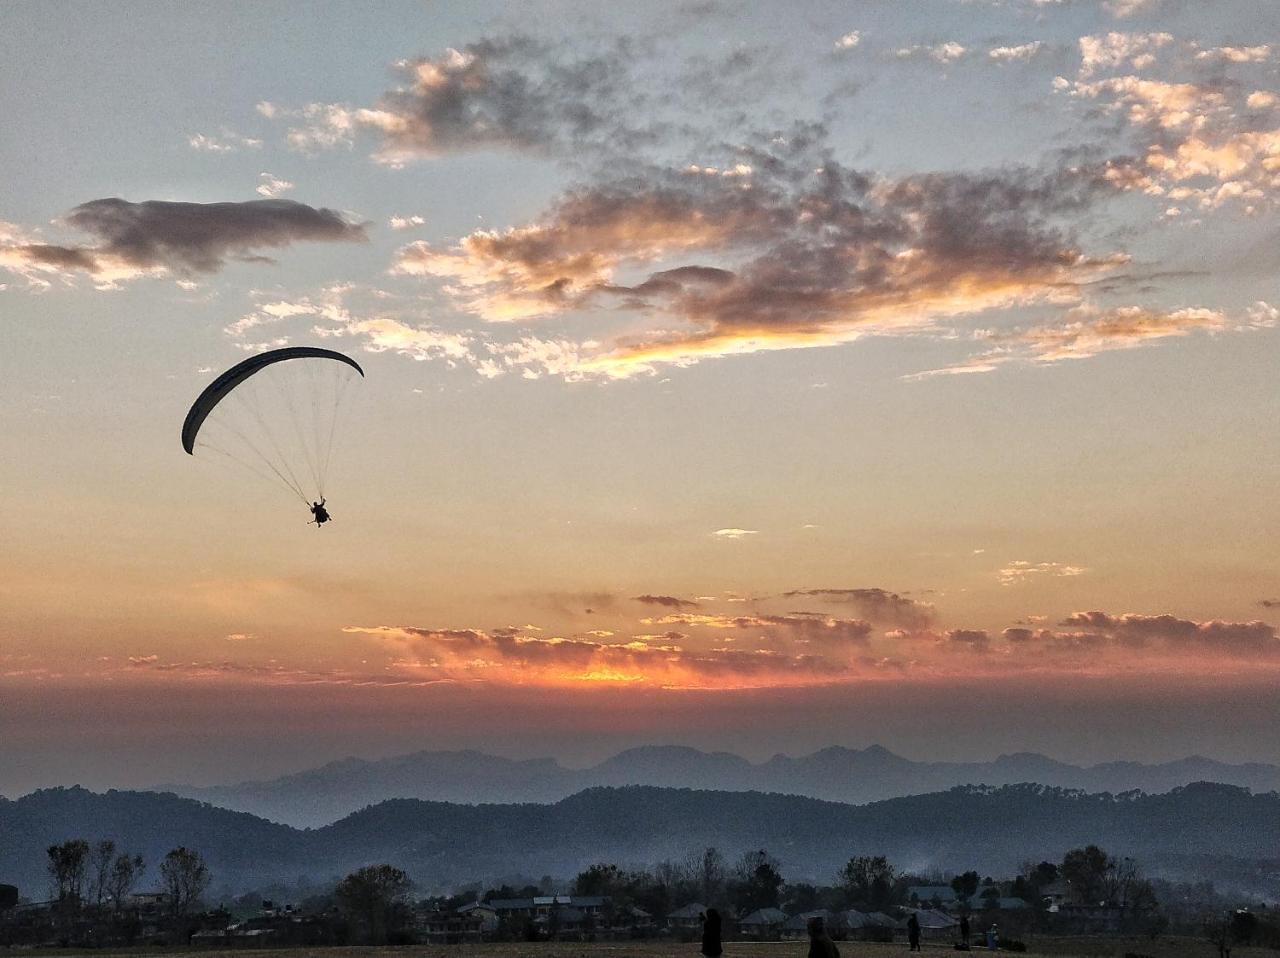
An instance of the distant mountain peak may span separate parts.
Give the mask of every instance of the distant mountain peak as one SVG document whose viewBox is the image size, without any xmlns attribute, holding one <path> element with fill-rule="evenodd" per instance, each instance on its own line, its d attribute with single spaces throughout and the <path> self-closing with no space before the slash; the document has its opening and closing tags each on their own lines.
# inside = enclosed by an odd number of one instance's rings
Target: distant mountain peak
<svg viewBox="0 0 1280 958">
<path fill-rule="evenodd" d="M 293 825 L 322 826 L 355 811 L 393 798 L 469 804 L 552 803 L 592 787 L 643 786 L 794 795 L 860 805 L 907 796 L 943 792 L 958 786 L 1039 788 L 1089 794 L 1162 794 L 1207 778 L 1261 793 L 1280 789 L 1280 768 L 1265 764 L 1227 765 L 1199 757 L 1152 765 L 1133 762 L 1106 763 L 1089 767 L 1074 766 L 1036 752 L 1010 752 L 988 762 L 919 762 L 904 757 L 877 743 L 860 749 L 834 745 L 798 757 L 779 753 L 758 765 L 727 751 L 705 751 L 682 744 L 637 745 L 587 768 L 568 768 L 553 758 L 509 759 L 474 750 L 425 750 L 378 760 L 345 759 L 273 780 L 207 788 L 167 786 L 169 792 Z"/>
</svg>

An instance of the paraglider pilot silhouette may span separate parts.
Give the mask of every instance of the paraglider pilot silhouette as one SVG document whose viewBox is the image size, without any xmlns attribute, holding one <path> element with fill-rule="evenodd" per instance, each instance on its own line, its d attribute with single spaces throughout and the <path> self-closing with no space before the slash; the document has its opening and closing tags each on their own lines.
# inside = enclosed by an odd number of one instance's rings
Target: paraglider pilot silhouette
<svg viewBox="0 0 1280 958">
<path fill-rule="evenodd" d="M 205 452 L 229 459 L 261 478 L 283 487 L 307 505 L 317 529 L 333 519 L 326 508 L 325 483 L 338 412 L 347 382 L 356 374 L 363 379 L 364 371 L 354 359 L 331 350 L 314 347 L 293 347 L 267 351 L 244 360 L 218 376 L 196 399 L 183 422 L 182 443 L 185 452 L 194 456 L 198 440 Z"/>
<path fill-rule="evenodd" d="M 331 517 L 325 507 L 325 498 L 321 497 L 320 501 L 312 504 L 311 511 L 314 517 L 313 521 L 318 528 L 328 521 L 331 521 Z"/>
</svg>

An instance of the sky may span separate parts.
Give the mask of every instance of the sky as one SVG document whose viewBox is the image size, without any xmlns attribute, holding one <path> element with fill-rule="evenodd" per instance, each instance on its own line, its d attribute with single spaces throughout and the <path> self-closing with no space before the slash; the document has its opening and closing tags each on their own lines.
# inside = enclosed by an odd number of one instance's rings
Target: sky
<svg viewBox="0 0 1280 958">
<path fill-rule="evenodd" d="M 754 757 L 878 743 L 919 759 L 978 759 L 1028 749 L 1079 762 L 1186 756 L 1280 762 L 1279 400 L 1280 7 L 1267 0 L 865 0 L 839 3 L 333 2 L 55 2 L 0 5 L 0 170 L 0 744 L 0 795 L 56 784 L 121 787 L 266 778 L 341 757 L 464 748 L 585 763 L 638 743 L 682 743 Z M 364 367 L 342 398 L 325 493 L 334 521 L 319 530 L 290 490 L 178 441 L 187 407 L 222 369 L 288 345 L 338 349 Z M 306 415 L 312 365 L 285 362 Z"/>
</svg>

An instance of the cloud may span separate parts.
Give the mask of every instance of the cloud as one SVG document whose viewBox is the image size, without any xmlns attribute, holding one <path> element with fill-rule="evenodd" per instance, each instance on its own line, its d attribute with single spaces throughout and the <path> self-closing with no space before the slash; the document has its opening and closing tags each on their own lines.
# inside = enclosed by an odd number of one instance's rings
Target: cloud
<svg viewBox="0 0 1280 958">
<path fill-rule="evenodd" d="M 1142 33 L 1113 32 L 1102 35 L 1089 35 L 1081 37 L 1078 42 L 1081 58 L 1079 77 L 1085 79 L 1102 70 L 1120 69 L 1126 67 L 1139 70 L 1152 66 L 1156 61 L 1157 51 L 1173 43 L 1173 35 L 1164 32 Z"/>
<path fill-rule="evenodd" d="M 643 625 L 679 625 L 724 630 L 743 630 L 756 629 L 781 631 L 807 639 L 829 639 L 860 643 L 865 642 L 874 630 L 870 622 L 859 619 L 844 619 L 811 612 L 799 612 L 782 615 L 756 615 L 732 616 L 715 614 L 678 612 L 658 617 L 641 619 Z"/>
<path fill-rule="evenodd" d="M 1233 202 L 1253 213 L 1260 203 L 1273 203 L 1280 188 L 1280 129 L 1270 111 L 1274 95 L 1232 74 L 1252 71 L 1272 57 L 1271 46 L 1201 48 L 1196 42 L 1175 43 L 1170 33 L 1112 33 L 1080 39 L 1081 66 L 1075 82 L 1059 77 L 1054 81 L 1055 89 L 1085 103 L 1105 117 L 1119 117 L 1128 128 L 1134 156 L 1115 167 L 1114 183 L 1121 189 L 1136 190 L 1183 205 L 1209 209 Z M 1095 74 L 1107 72 L 1118 74 L 1095 78 Z"/>
<path fill-rule="evenodd" d="M 280 178 L 268 172 L 262 172 L 260 176 L 260 182 L 255 191 L 264 197 L 273 198 L 283 193 L 294 189 L 295 184 Z"/>
<path fill-rule="evenodd" d="M 260 149 L 263 144 L 261 139 L 249 138 L 225 129 L 215 136 L 198 133 L 189 136 L 187 141 L 190 148 L 196 151 L 214 153 L 227 153 L 236 152 L 242 149 Z"/>
<path fill-rule="evenodd" d="M 899 59 L 907 59 L 928 58 L 945 65 L 956 62 L 966 56 L 969 51 L 966 47 L 955 41 L 948 41 L 931 45 L 916 45 L 900 48 L 894 51 L 894 56 Z"/>
<path fill-rule="evenodd" d="M 880 588 L 858 588 L 854 589 L 815 589 L 795 590 L 784 593 L 786 597 L 812 597 L 854 606 L 859 615 L 873 622 L 897 626 L 908 629 L 921 629 L 931 624 L 936 615 L 936 609 L 932 605 L 920 602 Z"/>
<path fill-rule="evenodd" d="M 695 608 L 700 607 L 698 602 L 678 598 L 672 596 L 647 594 L 634 597 L 634 601 L 644 604 L 653 605 L 676 609 Z"/>
<path fill-rule="evenodd" d="M 65 246 L 31 243 L 0 245 L 0 265 L 18 272 L 31 271 L 67 276 L 81 271 L 103 281 L 172 272 L 183 275 L 218 272 L 229 259 L 271 262 L 259 251 L 286 247 L 297 242 L 353 242 L 366 240 L 365 227 L 348 221 L 341 213 L 282 199 L 202 204 L 165 201 L 131 202 L 116 198 L 94 200 L 76 207 L 65 218 L 66 224 L 97 237 L 97 245 Z"/>
<path fill-rule="evenodd" d="M 635 108 L 641 85 L 632 78 L 631 65 L 637 54 L 625 39 L 595 53 L 583 53 L 528 37 L 487 38 L 436 57 L 399 61 L 394 68 L 401 83 L 371 107 L 354 108 L 339 104 L 312 104 L 290 115 L 303 122 L 289 129 L 286 139 L 294 149 L 311 150 L 351 145 L 357 132 L 368 132 L 379 138 L 378 160 L 395 166 L 414 158 L 477 149 L 542 149 L 555 144 L 579 144 L 611 134 L 625 134 L 617 119 Z M 272 106 L 274 116 L 289 113 Z"/>
<path fill-rule="evenodd" d="M 640 174 L 571 191 L 538 221 L 503 231 L 479 230 L 447 250 L 419 242 L 400 249 L 394 270 L 437 280 L 461 308 L 492 322 L 522 322 L 588 308 L 599 322 L 620 311 L 635 318 L 625 336 L 584 342 L 567 361 L 570 375 L 621 378 L 654 371 L 658 364 L 690 365 L 706 358 L 770 350 L 837 345 L 868 334 L 915 333 L 945 319 L 1039 302 L 1072 302 L 1084 285 L 1125 261 L 1120 255 L 1093 257 L 1081 252 L 1055 221 L 1115 189 L 1096 171 L 1077 169 L 1043 173 L 1018 168 L 985 175 L 933 174 L 886 180 L 844 168 L 825 155 L 821 129 L 796 129 L 788 139 L 741 151 L 736 162 L 714 167 L 648 168 Z M 676 260 L 633 283 L 618 282 L 621 271 Z"/>
<path fill-rule="evenodd" d="M 759 534 L 757 530 L 753 530 L 736 528 L 723 528 L 712 532 L 713 536 L 720 539 L 735 540 Z"/>
<path fill-rule="evenodd" d="M 1101 310 L 1094 307 L 1080 307 L 1067 312 L 1060 324 L 1002 331 L 985 331 L 979 339 L 990 348 L 956 364 L 909 375 L 906 379 L 921 379 L 935 376 L 989 372 L 1011 363 L 1051 364 L 1067 360 L 1085 359 L 1114 350 L 1135 348 L 1163 339 L 1184 337 L 1199 332 L 1242 331 L 1275 325 L 1269 304 L 1261 303 L 1235 318 L 1207 308 L 1193 307 L 1163 312 L 1137 306 Z"/>
<path fill-rule="evenodd" d="M 397 658 L 394 664 L 402 669 L 423 670 L 454 678 L 510 684 L 574 685 L 585 682 L 709 688 L 823 684 L 849 672 L 852 664 L 846 660 L 807 653 L 790 654 L 769 649 L 725 649 L 692 650 L 671 642 L 679 633 L 641 637 L 625 643 L 607 643 L 575 638 L 528 636 L 518 629 L 433 629 L 386 626 L 348 626 L 344 632 L 366 636 L 385 645 Z"/>
<path fill-rule="evenodd" d="M 997 574 L 1002 585 L 1016 585 L 1035 578 L 1074 577 L 1085 574 L 1089 570 L 1083 567 L 1055 562 L 1043 562 L 1035 563 L 1023 560 L 1015 560 L 1000 569 Z"/>
<path fill-rule="evenodd" d="M 1084 628 L 1120 645 L 1139 648 L 1151 643 L 1161 643 L 1167 648 L 1190 650 L 1218 651 L 1227 654 L 1251 654 L 1263 652 L 1280 652 L 1280 641 L 1274 627 L 1262 621 L 1237 622 L 1218 620 L 1193 621 L 1169 614 L 1149 615 L 1130 613 L 1115 615 L 1099 611 L 1075 612 L 1062 621 L 1063 626 Z"/>
<path fill-rule="evenodd" d="M 1103 0 L 1102 6 L 1104 10 L 1114 17 L 1121 19 L 1132 17 L 1138 14 L 1155 10 L 1164 0 Z"/>
<path fill-rule="evenodd" d="M 1009 46 L 994 47 L 988 50 L 988 58 L 1001 63 L 1016 62 L 1026 62 L 1032 59 L 1040 52 L 1044 45 L 1042 41 L 1033 41 L 1024 44 Z"/>
<path fill-rule="evenodd" d="M 404 230 L 419 226 L 425 225 L 425 218 L 419 215 L 412 215 L 406 216 L 392 215 L 389 220 L 389 226 L 394 230 Z"/>
<path fill-rule="evenodd" d="M 1249 47 L 1225 46 L 1200 50 L 1195 55 L 1195 60 L 1214 60 L 1227 61 L 1233 63 L 1260 63 L 1268 61 L 1271 57 L 1273 52 L 1270 45 L 1263 44 Z"/>
<path fill-rule="evenodd" d="M 846 51 L 856 48 L 859 44 L 861 39 L 861 35 L 859 31 L 855 30 L 847 33 L 842 36 L 835 41 L 834 48 L 838 51 Z"/>
<path fill-rule="evenodd" d="M 420 677 L 361 673 L 339 669 L 306 669 L 275 663 L 262 664 L 208 660 L 162 662 L 156 654 L 143 657 L 129 657 L 129 671 L 135 674 L 149 673 L 158 676 L 173 677 L 180 680 L 246 683 L 281 686 L 339 685 L 349 687 L 381 687 L 426 686 L 442 680 L 436 677 L 424 680 Z"/>
<path fill-rule="evenodd" d="M 948 643 L 971 649 L 977 652 L 984 652 L 988 650 L 990 642 L 990 637 L 988 632 L 984 630 L 966 629 L 953 629 L 945 632 L 945 639 Z"/>
</svg>

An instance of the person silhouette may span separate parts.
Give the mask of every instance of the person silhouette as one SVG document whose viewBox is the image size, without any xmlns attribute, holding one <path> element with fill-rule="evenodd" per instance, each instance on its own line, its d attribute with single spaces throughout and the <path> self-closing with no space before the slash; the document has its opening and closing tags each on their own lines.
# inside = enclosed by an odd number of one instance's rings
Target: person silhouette
<svg viewBox="0 0 1280 958">
<path fill-rule="evenodd" d="M 810 938 L 810 944 L 808 952 L 808 958 L 840 958 L 837 946 L 827 933 L 823 916 L 814 916 L 807 922 L 807 928 Z"/>
<path fill-rule="evenodd" d="M 967 914 L 962 914 L 960 919 L 959 930 L 961 941 L 966 951 L 969 947 L 971 931 L 970 926 L 969 919 Z"/>
<path fill-rule="evenodd" d="M 722 939 L 722 929 L 721 916 L 716 908 L 708 908 L 703 917 L 703 929 L 700 953 L 707 958 L 718 958 L 723 954 Z"/>
<path fill-rule="evenodd" d="M 909 943 L 909 951 L 916 952 L 920 951 L 920 938 L 921 932 L 919 920 L 916 914 L 912 913 L 909 917 L 907 923 L 907 928 Z"/>
<path fill-rule="evenodd" d="M 311 511 L 314 517 L 313 521 L 318 528 L 326 522 L 332 520 L 325 506 L 325 498 L 322 496 L 321 500 L 312 504 Z"/>
</svg>

